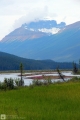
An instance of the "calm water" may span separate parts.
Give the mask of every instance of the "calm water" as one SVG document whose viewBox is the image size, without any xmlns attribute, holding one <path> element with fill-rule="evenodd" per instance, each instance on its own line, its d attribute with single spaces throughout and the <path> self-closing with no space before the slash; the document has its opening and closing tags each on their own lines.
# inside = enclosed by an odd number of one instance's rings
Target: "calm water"
<svg viewBox="0 0 80 120">
<path fill-rule="evenodd" d="M 4 78 L 14 78 L 12 79 L 21 78 L 17 75 L 20 75 L 20 73 L 4 73 L 6 74 L 3 73 L 1 74 L 0 75 L 0 81 L 3 82 L 4 80 Z M 43 74 L 42 72 L 42 74 L 36 75 L 23 76 L 24 83 L 25 85 L 29 85 L 32 84 L 33 79 L 29 79 L 29 77 L 34 76 L 40 76 L 41 75 L 42 77 Z M 63 75 L 70 76 L 76 76 L 80 77 L 80 75 L 73 75 L 71 71 L 67 72 L 62 72 Z M 48 76 L 52 75 L 54 76 L 59 75 L 57 73 L 51 74 L 51 73 L 49 74 L 44 74 L 46 76 L 50 75 Z M 61 79 L 54 79 L 56 80 L 52 79 L 53 82 L 62 81 Z M 68 78 L 64 80 L 66 80 L 66 81 L 70 79 Z M 25 74 L 27 74 L 26 72 Z M 27 78 L 28 76 L 28 80 Z M 29 73 L 28 72 L 28 74 L 29 74 Z M 30 72 L 30 74 L 31 74 L 31 73 Z M 35 73 L 34 72 L 34 74 L 35 74 Z"/>
</svg>

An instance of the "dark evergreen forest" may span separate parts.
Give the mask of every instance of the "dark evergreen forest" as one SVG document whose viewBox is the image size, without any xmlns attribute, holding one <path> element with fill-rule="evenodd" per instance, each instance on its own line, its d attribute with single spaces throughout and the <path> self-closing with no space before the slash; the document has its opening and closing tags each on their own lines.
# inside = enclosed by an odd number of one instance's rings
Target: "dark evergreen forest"
<svg viewBox="0 0 80 120">
<path fill-rule="evenodd" d="M 64 62 L 60 63 L 62 62 L 57 62 L 50 60 L 37 60 L 22 58 L 17 56 L 2 52 L 0 52 L 0 69 L 1 71 L 10 70 L 19 70 L 20 68 L 20 63 L 22 63 L 24 68 L 24 70 L 43 70 L 52 69 L 56 69 L 58 67 L 61 69 L 72 69 L 73 67 L 73 66 L 72 62 Z"/>
</svg>

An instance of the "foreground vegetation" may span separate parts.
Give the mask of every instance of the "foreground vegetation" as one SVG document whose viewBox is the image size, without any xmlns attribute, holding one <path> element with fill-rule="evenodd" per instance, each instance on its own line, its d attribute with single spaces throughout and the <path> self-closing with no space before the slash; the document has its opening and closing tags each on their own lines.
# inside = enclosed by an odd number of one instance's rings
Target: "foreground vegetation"
<svg viewBox="0 0 80 120">
<path fill-rule="evenodd" d="M 70 82 L 58 83 L 48 85 L 36 86 L 34 84 L 33 88 L 32 86 L 26 87 L 20 87 L 17 89 L 5 91 L 3 90 L 0 91 L 0 114 L 6 114 L 8 120 L 9 119 L 13 119 L 36 120 L 80 120 L 80 83 L 78 78 L 77 82 L 75 79 L 72 79 Z"/>
</svg>

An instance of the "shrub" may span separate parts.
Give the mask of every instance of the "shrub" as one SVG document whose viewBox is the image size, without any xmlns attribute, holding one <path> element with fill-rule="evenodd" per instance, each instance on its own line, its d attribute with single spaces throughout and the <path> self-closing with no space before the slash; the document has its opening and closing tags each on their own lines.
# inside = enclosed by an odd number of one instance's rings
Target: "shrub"
<svg viewBox="0 0 80 120">
<path fill-rule="evenodd" d="M 38 85 L 36 86 L 47 85 L 52 84 L 51 78 L 50 77 L 46 78 L 44 76 L 44 80 L 43 81 L 36 79 L 35 78 L 32 82 L 32 85 Z"/>
<path fill-rule="evenodd" d="M 15 80 L 15 84 L 17 87 L 22 86 L 24 86 L 24 81 L 22 79 L 22 82 L 19 78 Z"/>
<path fill-rule="evenodd" d="M 73 77 L 73 78 L 68 81 L 70 81 L 75 82 L 80 81 L 80 78 L 76 77 Z"/>
<path fill-rule="evenodd" d="M 44 83 L 37 79 L 34 79 L 32 82 L 33 85 L 35 85 L 39 86 L 43 84 Z"/>
<path fill-rule="evenodd" d="M 5 78 L 3 83 L 5 84 L 3 85 L 9 89 L 14 89 L 14 80 L 11 78 Z"/>
<path fill-rule="evenodd" d="M 0 82 L 0 89 L 5 89 L 3 90 L 10 89 L 8 90 L 15 89 L 17 87 L 24 85 L 24 81 L 22 81 L 19 79 L 6 78 L 5 77 L 4 82 Z"/>
</svg>

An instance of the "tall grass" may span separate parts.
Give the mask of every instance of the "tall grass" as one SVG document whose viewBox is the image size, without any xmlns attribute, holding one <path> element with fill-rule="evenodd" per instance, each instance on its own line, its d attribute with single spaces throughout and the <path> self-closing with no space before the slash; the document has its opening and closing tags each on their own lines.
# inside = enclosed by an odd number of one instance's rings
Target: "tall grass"
<svg viewBox="0 0 80 120">
<path fill-rule="evenodd" d="M 70 82 L 68 83 L 52 84 L 48 86 L 36 86 L 32 89 L 29 87 L 23 87 L 16 90 L 6 91 L 8 92 L 2 91 L 0 91 L 0 114 L 6 114 L 8 116 L 12 116 L 13 119 L 15 115 L 16 117 L 16 119 L 34 120 L 80 120 L 80 83 L 78 82 L 72 83 L 74 82 Z M 11 120 L 11 118 L 9 119 Z"/>
</svg>

